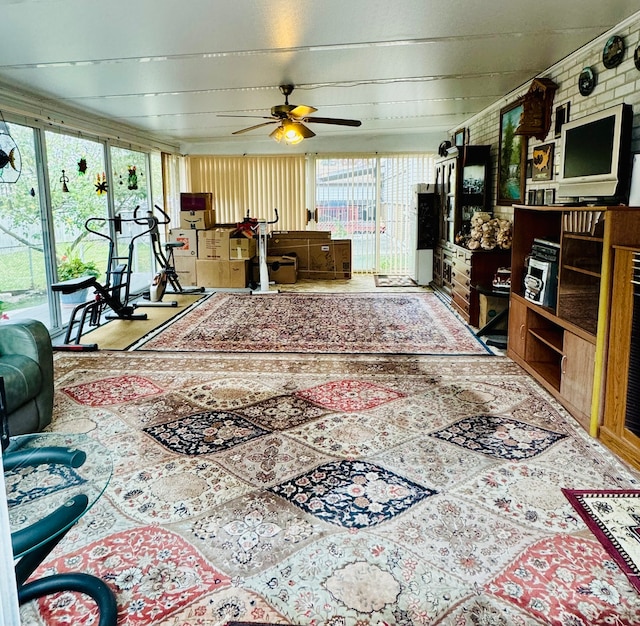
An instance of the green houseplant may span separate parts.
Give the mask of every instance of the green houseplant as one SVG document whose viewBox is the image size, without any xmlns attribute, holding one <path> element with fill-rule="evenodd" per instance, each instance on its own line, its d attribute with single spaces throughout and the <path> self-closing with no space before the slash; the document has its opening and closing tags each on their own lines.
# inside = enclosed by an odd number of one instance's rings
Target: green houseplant
<svg viewBox="0 0 640 626">
<path fill-rule="evenodd" d="M 69 257 L 65 255 L 61 258 L 57 269 L 59 281 L 64 281 L 82 276 L 92 276 L 97 278 L 100 274 L 95 262 L 91 261 L 86 262 L 81 260 L 78 256 Z"/>
<path fill-rule="evenodd" d="M 58 279 L 60 282 L 84 276 L 91 276 L 96 278 L 101 274 L 94 261 L 82 261 L 78 255 L 71 256 L 63 255 L 57 267 Z M 61 302 L 66 305 L 73 305 L 88 301 L 89 289 L 83 289 L 69 294 L 60 294 Z"/>
</svg>

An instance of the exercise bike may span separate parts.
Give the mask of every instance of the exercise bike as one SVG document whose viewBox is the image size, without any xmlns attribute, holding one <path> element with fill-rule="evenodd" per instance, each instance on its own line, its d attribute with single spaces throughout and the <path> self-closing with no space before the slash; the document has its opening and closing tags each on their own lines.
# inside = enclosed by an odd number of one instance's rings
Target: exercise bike
<svg viewBox="0 0 640 626">
<path fill-rule="evenodd" d="M 177 301 L 162 302 L 162 299 L 167 291 L 167 285 L 171 287 L 173 294 L 188 294 L 201 293 L 205 291 L 203 287 L 185 290 L 180 283 L 175 267 L 174 250 L 184 246 L 184 242 L 166 242 L 163 247 L 160 236 L 159 226 L 170 224 L 170 216 L 155 204 L 154 209 L 161 214 L 162 220 L 152 211 L 147 211 L 144 217 L 139 215 L 139 205 L 134 209 L 134 219 L 137 224 L 145 225 L 151 240 L 152 251 L 156 262 L 160 269 L 155 275 L 150 286 L 149 291 L 144 297 L 148 301 L 135 303 L 134 307 L 165 306 L 175 307 L 179 305 Z"/>
<path fill-rule="evenodd" d="M 127 256 L 117 256 L 115 239 L 97 229 L 99 224 L 103 229 L 105 224 L 111 224 L 116 233 L 122 234 L 122 226 L 126 223 L 141 223 L 134 217 L 128 219 L 118 215 L 112 218 L 89 218 L 85 223 L 85 229 L 91 233 L 109 241 L 109 249 L 105 283 L 101 284 L 94 276 L 83 276 L 52 284 L 52 291 L 64 294 L 70 294 L 85 289 L 94 289 L 94 299 L 77 305 L 72 311 L 67 328 L 63 345 L 55 346 L 55 350 L 98 350 L 97 344 L 80 344 L 80 339 L 84 332 L 85 324 L 94 327 L 99 326 L 105 312 L 108 308 L 113 312 L 105 314 L 105 319 L 146 320 L 148 316 L 144 313 L 135 313 L 135 307 L 129 303 L 130 297 L 130 283 L 135 242 L 150 232 L 151 228 L 141 231 L 130 239 Z"/>
<path fill-rule="evenodd" d="M 278 291 L 271 291 L 269 287 L 269 280 L 267 260 L 267 227 L 278 222 L 279 218 L 277 209 L 274 209 L 275 219 L 267 222 L 266 218 L 252 218 L 246 217 L 243 224 L 249 223 L 252 231 L 257 234 L 258 238 L 259 262 L 259 266 L 260 288 L 251 290 L 252 295 L 258 295 L 278 293 Z"/>
</svg>

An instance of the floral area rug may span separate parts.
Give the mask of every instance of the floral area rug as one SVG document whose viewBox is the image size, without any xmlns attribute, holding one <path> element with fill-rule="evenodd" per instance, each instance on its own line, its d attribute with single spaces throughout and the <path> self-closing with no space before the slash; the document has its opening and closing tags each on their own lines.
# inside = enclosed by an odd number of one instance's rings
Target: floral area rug
<svg viewBox="0 0 640 626">
<path fill-rule="evenodd" d="M 409 276 L 383 275 L 375 275 L 374 277 L 375 283 L 377 287 L 395 287 L 418 286 L 415 280 Z"/>
<path fill-rule="evenodd" d="M 570 502 L 610 555 L 627 575 L 632 585 L 640 592 L 640 490 L 568 490 L 562 490 Z"/>
<path fill-rule="evenodd" d="M 424 626 L 640 624 L 640 596 L 563 495 L 561 489 L 638 489 L 640 483 L 607 449 L 586 435 L 554 400 L 512 362 L 503 358 L 340 355 L 216 354 L 101 352 L 56 354 L 55 415 L 50 431 L 85 432 L 112 453 L 114 474 L 104 494 L 54 550 L 35 575 L 64 571 L 86 571 L 102 577 L 116 594 L 120 626 L 219 626 L 230 621 L 332 626 Z M 96 624 L 95 609 L 85 597 L 63 592 L 21 607 L 24 624 Z"/>
<path fill-rule="evenodd" d="M 261 296 L 255 295 L 219 293 L 206 300 L 156 335 L 135 348 L 142 350 L 192 351 L 334 353 L 450 354 L 489 354 L 488 350 L 459 318 L 433 293 L 385 294 L 302 294 L 286 293 Z"/>
</svg>

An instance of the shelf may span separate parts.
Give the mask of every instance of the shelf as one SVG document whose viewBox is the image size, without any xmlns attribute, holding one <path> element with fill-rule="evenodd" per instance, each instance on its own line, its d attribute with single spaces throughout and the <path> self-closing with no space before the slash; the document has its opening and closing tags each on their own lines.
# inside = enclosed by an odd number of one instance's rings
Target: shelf
<svg viewBox="0 0 640 626">
<path fill-rule="evenodd" d="M 601 273 L 575 266 L 569 265 L 563 265 L 563 269 L 571 271 L 585 275 L 590 276 L 597 278 L 601 278 Z"/>
<path fill-rule="evenodd" d="M 555 363 L 538 361 L 530 361 L 529 366 L 535 371 L 556 390 L 560 391 L 561 373 L 561 368 L 559 363 Z"/>
<path fill-rule="evenodd" d="M 600 243 L 604 242 L 603 238 L 580 233 L 571 233 L 566 232 L 562 235 L 566 239 L 570 239 Z"/>
<path fill-rule="evenodd" d="M 541 341 L 546 345 L 556 352 L 561 355 L 563 354 L 563 332 L 561 328 L 553 329 L 529 328 L 529 333 Z"/>
</svg>

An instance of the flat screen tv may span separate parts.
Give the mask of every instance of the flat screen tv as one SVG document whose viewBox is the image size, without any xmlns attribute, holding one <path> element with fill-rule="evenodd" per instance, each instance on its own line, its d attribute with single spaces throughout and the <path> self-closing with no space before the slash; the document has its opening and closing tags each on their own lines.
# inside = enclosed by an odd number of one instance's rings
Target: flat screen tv
<svg viewBox="0 0 640 626">
<path fill-rule="evenodd" d="M 561 133 L 561 153 L 558 196 L 568 202 L 575 201 L 601 201 L 612 204 L 627 204 L 629 195 L 632 122 L 632 109 L 630 105 L 620 104 L 564 124 Z"/>
</svg>

